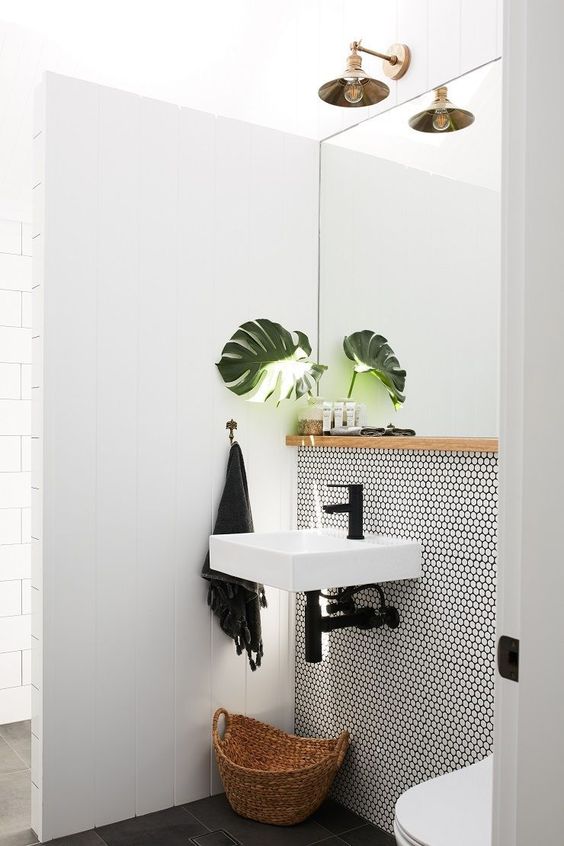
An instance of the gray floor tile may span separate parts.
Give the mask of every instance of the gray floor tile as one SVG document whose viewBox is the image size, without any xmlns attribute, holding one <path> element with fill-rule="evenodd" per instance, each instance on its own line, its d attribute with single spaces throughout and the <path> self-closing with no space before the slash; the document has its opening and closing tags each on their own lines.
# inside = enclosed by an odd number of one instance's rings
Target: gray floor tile
<svg viewBox="0 0 564 846">
<path fill-rule="evenodd" d="M 28 770 L 29 768 L 24 761 L 12 748 L 7 742 L 7 741 L 0 737 L 0 775 Z"/>
<path fill-rule="evenodd" d="M 31 767 L 31 721 L 28 720 L 19 722 L 7 724 L 0 726 L 0 735 L 8 744 L 22 759 L 27 767 Z"/>
<path fill-rule="evenodd" d="M 309 846 L 330 837 L 330 831 L 312 820 L 308 820 L 298 825 L 289 827 L 272 826 L 259 823 L 238 816 L 230 807 L 224 793 L 188 804 L 185 808 L 211 830 L 218 829 L 223 829 L 231 834 L 245 846 Z"/>
<path fill-rule="evenodd" d="M 0 841 L 3 836 L 12 835 L 29 832 L 31 813 L 31 779 L 29 769 L 19 772 L 0 775 Z"/>
<path fill-rule="evenodd" d="M 48 846 L 104 846 L 104 842 L 95 831 L 87 831 L 49 841 Z"/>
<path fill-rule="evenodd" d="M 189 838 L 199 834 L 206 833 L 209 829 L 181 807 L 177 807 L 162 811 L 149 814 L 99 828 L 96 832 L 108 846 L 186 846 Z"/>
<path fill-rule="evenodd" d="M 359 827 L 366 823 L 365 819 L 336 802 L 332 800 L 327 800 L 313 816 L 312 819 L 334 834 L 339 834 L 344 831 Z"/>
<path fill-rule="evenodd" d="M 38 843 L 38 840 L 31 828 L 28 828 L 12 834 L 0 835 L 0 846 L 31 846 Z"/>
<path fill-rule="evenodd" d="M 25 720 L 10 723 L 0 724 L 0 736 L 6 737 L 8 739 L 20 739 L 30 735 L 31 731 L 31 720 Z"/>
<path fill-rule="evenodd" d="M 395 846 L 395 838 L 390 834 L 370 824 L 366 825 L 348 832 L 341 833 L 340 838 L 349 846 Z"/>
</svg>

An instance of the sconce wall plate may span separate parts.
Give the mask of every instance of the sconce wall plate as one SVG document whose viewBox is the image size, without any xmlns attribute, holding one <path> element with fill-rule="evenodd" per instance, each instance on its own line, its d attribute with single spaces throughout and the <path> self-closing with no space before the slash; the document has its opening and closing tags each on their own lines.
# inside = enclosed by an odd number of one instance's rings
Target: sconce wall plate
<svg viewBox="0 0 564 846">
<path fill-rule="evenodd" d="M 390 79 L 397 80 L 403 77 L 409 68 L 411 59 L 411 53 L 407 45 L 398 43 L 391 45 L 388 49 L 388 53 L 392 56 L 397 56 L 397 62 L 393 64 L 385 59 L 383 62 L 383 70 L 385 75 Z"/>
</svg>

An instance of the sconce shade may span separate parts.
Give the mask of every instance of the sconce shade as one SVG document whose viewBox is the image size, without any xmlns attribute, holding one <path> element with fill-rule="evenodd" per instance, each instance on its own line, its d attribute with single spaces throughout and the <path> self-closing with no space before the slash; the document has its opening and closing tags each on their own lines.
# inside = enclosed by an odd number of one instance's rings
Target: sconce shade
<svg viewBox="0 0 564 846">
<path fill-rule="evenodd" d="M 353 107 L 364 107 L 378 103 L 385 99 L 390 93 L 389 87 L 384 83 L 368 77 L 362 69 L 362 60 L 357 51 L 357 43 L 351 45 L 352 51 L 347 60 L 346 66 L 342 76 L 326 83 L 319 88 L 318 94 L 321 99 L 329 104 L 346 108 Z M 355 86 L 354 96 L 346 96 L 346 89 L 350 88 L 351 84 Z M 362 90 L 362 96 L 360 96 L 359 85 Z"/>
<path fill-rule="evenodd" d="M 457 108 L 447 99 L 447 87 L 436 88 L 435 98 L 428 109 L 418 113 L 409 119 L 409 126 L 417 131 L 431 133 L 453 132 L 466 128 L 474 122 L 475 118 L 470 111 Z"/>
<path fill-rule="evenodd" d="M 358 80 L 362 86 L 363 92 L 363 98 L 358 102 L 352 103 L 346 100 L 344 94 L 345 87 L 350 80 L 343 77 L 332 80 L 321 86 L 318 93 L 320 98 L 329 104 L 348 108 L 353 107 L 364 107 L 378 103 L 385 99 L 390 93 L 389 87 L 384 83 L 374 79 L 366 77 Z"/>
</svg>

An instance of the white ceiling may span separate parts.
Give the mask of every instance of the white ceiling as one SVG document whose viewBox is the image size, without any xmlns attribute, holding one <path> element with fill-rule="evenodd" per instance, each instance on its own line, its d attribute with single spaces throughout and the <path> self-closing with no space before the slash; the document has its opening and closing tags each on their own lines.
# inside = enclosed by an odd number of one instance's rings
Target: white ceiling
<svg viewBox="0 0 564 846">
<path fill-rule="evenodd" d="M 323 138 L 359 120 L 356 110 L 335 109 L 317 99 L 318 86 L 341 72 L 351 39 L 364 37 L 365 42 L 382 50 L 397 39 L 397 0 L 203 0 L 95 0 L 0 0 L 0 216 L 29 216 L 30 129 L 33 86 L 45 68 L 183 105 L 313 138 Z"/>
<path fill-rule="evenodd" d="M 340 74 L 351 39 L 362 37 L 367 45 L 383 50 L 402 37 L 414 45 L 414 61 L 407 77 L 391 85 L 390 105 L 426 89 L 431 63 L 426 61 L 429 24 L 421 10 L 423 0 L 203 0 L 0 0 L 0 217 L 30 218 L 31 110 L 34 86 L 44 70 L 51 70 L 183 105 L 317 139 L 325 138 L 382 109 L 378 106 L 360 110 L 337 109 L 320 101 L 316 92 L 321 83 Z M 433 25 L 439 46 L 438 66 L 443 62 L 443 39 L 448 37 L 448 25 L 440 20 Z M 366 58 L 366 67 L 377 76 L 381 74 L 379 60 Z M 495 1 L 487 18 L 495 38 Z M 453 50 L 444 52 L 444 61 L 448 63 Z M 459 50 L 459 65 L 463 64 L 463 48 Z M 459 8 L 463 0 L 451 0 Z"/>
<path fill-rule="evenodd" d="M 0 20 L 27 27 L 31 39 L 50 44 L 50 56 L 40 60 L 45 68 L 55 61 L 57 70 L 152 97 L 320 139 L 354 121 L 351 115 L 320 102 L 316 95 L 320 83 L 341 73 L 351 39 L 363 37 L 383 50 L 397 38 L 396 0 L 206 0 L 95 0 L 0 0 Z"/>
</svg>

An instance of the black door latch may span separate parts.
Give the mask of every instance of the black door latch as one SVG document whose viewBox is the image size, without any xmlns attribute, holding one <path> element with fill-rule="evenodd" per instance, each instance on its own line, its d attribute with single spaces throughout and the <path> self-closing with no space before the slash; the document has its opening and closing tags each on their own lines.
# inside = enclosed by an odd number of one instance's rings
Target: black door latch
<svg viewBox="0 0 564 846">
<path fill-rule="evenodd" d="M 501 676 L 512 681 L 518 682 L 519 678 L 519 640 L 515 638 L 507 636 L 501 636 L 498 645 L 498 668 Z"/>
</svg>

